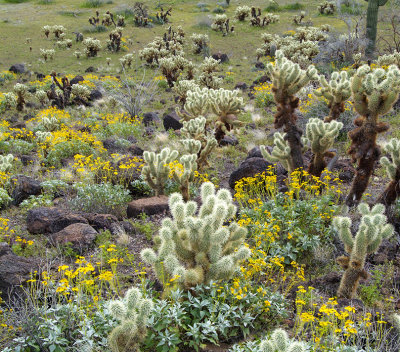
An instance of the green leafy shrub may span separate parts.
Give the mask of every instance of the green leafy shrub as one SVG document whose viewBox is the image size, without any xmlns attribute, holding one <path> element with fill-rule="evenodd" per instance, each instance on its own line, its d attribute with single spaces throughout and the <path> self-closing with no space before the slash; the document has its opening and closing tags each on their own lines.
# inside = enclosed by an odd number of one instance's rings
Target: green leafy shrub
<svg viewBox="0 0 400 352">
<path fill-rule="evenodd" d="M 88 156 L 94 154 L 94 150 L 92 146 L 85 142 L 84 141 L 75 139 L 75 140 L 64 141 L 56 145 L 48 154 L 45 160 L 49 166 L 55 166 L 60 167 L 62 159 L 66 159 L 72 157 L 77 154 Z"/>
<path fill-rule="evenodd" d="M 49 194 L 40 194 L 42 195 L 35 196 L 31 195 L 28 199 L 24 200 L 20 205 L 20 208 L 25 209 L 23 210 L 27 211 L 34 208 L 41 207 L 48 207 L 52 205 L 53 196 Z"/>
<path fill-rule="evenodd" d="M 7 206 L 12 200 L 8 193 L 5 189 L 0 187 L 0 209 Z"/>
</svg>

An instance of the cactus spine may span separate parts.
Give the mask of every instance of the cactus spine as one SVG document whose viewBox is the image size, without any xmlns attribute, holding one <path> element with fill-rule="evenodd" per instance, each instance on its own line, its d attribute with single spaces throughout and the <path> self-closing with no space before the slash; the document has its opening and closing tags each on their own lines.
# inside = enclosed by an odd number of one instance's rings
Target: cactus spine
<svg viewBox="0 0 400 352">
<path fill-rule="evenodd" d="M 345 250 L 350 256 L 342 256 L 337 258 L 337 262 L 345 269 L 337 294 L 338 298 L 344 298 L 351 299 L 355 297 L 360 278 L 367 278 L 368 276 L 364 268 L 367 255 L 376 251 L 379 247 L 383 239 L 386 239 L 392 236 L 394 230 L 392 225 L 387 223 L 387 219 L 384 214 L 385 208 L 382 204 L 376 204 L 371 210 L 365 202 L 358 205 L 358 211 L 363 216 L 354 239 L 351 232 L 351 219 L 348 217 L 338 217 L 334 218 L 333 223 L 334 228 L 338 231 L 340 238 L 344 244 Z"/>
<path fill-rule="evenodd" d="M 225 224 L 236 214 L 236 207 L 233 203 L 230 192 L 224 188 L 216 192 L 213 183 L 207 182 L 201 185 L 201 196 L 202 204 L 199 210 L 196 202 L 190 201 L 185 203 L 179 193 L 175 193 L 169 197 L 169 202 L 172 218 L 164 219 L 160 232 L 160 246 L 157 254 L 153 249 L 148 248 L 142 251 L 141 256 L 146 263 L 151 264 L 158 278 L 168 282 L 169 278 L 174 277 L 181 286 L 187 289 L 201 283 L 208 283 L 212 280 L 229 279 L 237 269 L 239 262 L 247 258 L 250 254 L 249 249 L 242 244 L 248 231 L 240 226 L 234 221 L 228 225 Z"/>
<path fill-rule="evenodd" d="M 390 153 L 391 161 L 385 156 L 380 159 L 381 164 L 386 168 L 386 172 L 391 181 L 387 186 L 383 193 L 379 197 L 377 201 L 378 203 L 382 203 L 386 206 L 393 204 L 397 198 L 400 194 L 400 139 L 393 138 L 383 148 L 386 153 Z"/>
<path fill-rule="evenodd" d="M 347 99 L 351 96 L 350 81 L 348 75 L 346 71 L 339 72 L 334 72 L 329 83 L 324 76 L 320 76 L 320 81 L 322 88 L 320 91 L 317 90 L 313 92 L 317 96 L 322 96 L 328 100 L 328 106 L 330 109 L 330 114 L 325 119 L 326 122 L 329 122 L 333 120 L 337 120 L 339 118 L 340 114 L 344 112 L 344 104 Z"/>
<path fill-rule="evenodd" d="M 165 183 L 168 178 L 170 170 L 169 165 L 172 162 L 177 159 L 179 153 L 175 150 L 171 150 L 168 148 L 164 148 L 161 152 L 157 154 L 153 152 L 145 151 L 143 157 L 144 157 L 145 165 L 142 169 L 142 175 L 151 188 L 155 191 L 156 196 L 163 195 L 164 193 L 164 187 Z"/>
<path fill-rule="evenodd" d="M 121 322 L 110 334 L 108 339 L 110 348 L 114 352 L 122 352 L 135 351 L 139 350 L 140 342 L 146 337 L 147 331 L 147 321 L 153 307 L 153 302 L 149 299 L 144 299 L 139 289 L 137 288 L 130 288 L 123 299 L 116 301 L 111 301 L 109 305 L 110 311 L 112 316 Z"/>
<path fill-rule="evenodd" d="M 327 166 L 325 159 L 325 157 L 334 157 L 336 153 L 328 151 L 332 146 L 342 127 L 343 127 L 343 123 L 335 121 L 325 122 L 316 118 L 311 118 L 307 124 L 306 129 L 306 138 L 309 142 L 313 153 L 313 158 L 309 166 L 309 173 L 317 177 L 320 177 L 322 172 Z"/>
<path fill-rule="evenodd" d="M 276 329 L 271 335 L 270 339 L 262 341 L 260 345 L 260 352 L 305 352 L 306 350 L 305 345 L 300 342 L 291 342 L 289 338 L 287 332 L 282 329 Z"/>
<path fill-rule="evenodd" d="M 368 2 L 367 16 L 366 25 L 366 36 L 368 40 L 366 51 L 366 55 L 370 57 L 372 56 L 375 50 L 377 32 L 378 12 L 380 6 L 384 6 L 388 0 L 367 0 Z"/>
<path fill-rule="evenodd" d="M 299 98 L 294 95 L 313 79 L 318 79 L 317 70 L 312 65 L 308 67 L 307 71 L 301 69 L 299 65 L 292 62 L 283 56 L 283 52 L 279 50 L 276 53 L 276 58 L 275 65 L 271 64 L 267 64 L 267 69 L 271 76 L 273 85 L 272 89 L 277 106 L 277 111 L 274 123 L 276 129 L 284 127 L 285 139 L 290 147 L 290 151 L 293 167 L 295 169 L 304 167 L 302 152 L 302 144 L 301 140 L 302 132 L 300 128 L 296 125 L 297 116 L 295 110 L 298 106 L 299 102 Z"/>
<path fill-rule="evenodd" d="M 379 159 L 380 149 L 376 143 L 377 134 L 386 131 L 389 127 L 388 123 L 378 122 L 378 117 L 386 114 L 392 107 L 398 98 L 400 90 L 400 70 L 392 64 L 387 71 L 381 69 L 377 69 L 371 72 L 371 68 L 367 65 L 363 65 L 358 69 L 351 82 L 351 87 L 354 104 L 354 107 L 361 116 L 354 121 L 356 128 L 348 133 L 352 142 L 347 154 L 351 155 L 353 162 L 358 162 L 357 171 L 350 192 L 347 197 L 346 201 L 347 205 L 352 206 L 360 201 L 363 193 L 368 185 L 369 179 L 373 171 L 375 162 Z"/>
</svg>

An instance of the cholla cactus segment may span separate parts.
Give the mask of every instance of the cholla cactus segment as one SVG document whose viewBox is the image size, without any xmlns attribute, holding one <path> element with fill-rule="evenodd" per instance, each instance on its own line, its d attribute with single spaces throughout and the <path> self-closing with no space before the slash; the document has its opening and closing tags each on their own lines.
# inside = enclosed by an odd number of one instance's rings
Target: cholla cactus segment
<svg viewBox="0 0 400 352">
<path fill-rule="evenodd" d="M 383 148 L 386 153 L 390 154 L 390 160 L 385 156 L 380 159 L 381 164 L 385 167 L 387 174 L 391 181 L 387 186 L 383 193 L 379 197 L 377 202 L 384 204 L 386 206 L 392 205 L 400 195 L 400 140 L 393 137 Z"/>
<path fill-rule="evenodd" d="M 318 11 L 321 13 L 319 14 L 330 15 L 335 13 L 336 7 L 335 3 L 330 1 L 324 1 L 323 3 L 318 6 Z"/>
<path fill-rule="evenodd" d="M 95 39 L 88 37 L 90 38 L 85 38 L 82 43 L 85 47 L 84 51 L 87 57 L 95 57 L 101 49 L 102 48 L 100 40 Z"/>
<path fill-rule="evenodd" d="M 234 17 L 239 21 L 245 21 L 246 18 L 250 16 L 251 9 L 249 6 L 243 5 L 245 6 L 238 6 L 235 11 Z"/>
<path fill-rule="evenodd" d="M 29 95 L 28 88 L 26 85 L 20 83 L 16 83 L 13 89 L 15 94 L 16 94 L 17 102 L 16 107 L 18 111 L 22 111 L 24 107 L 26 100 L 27 99 Z"/>
<path fill-rule="evenodd" d="M 350 82 L 347 71 L 343 71 L 341 72 L 335 72 L 333 73 L 329 82 L 326 80 L 324 76 L 320 76 L 321 90 L 315 90 L 314 93 L 317 96 L 322 96 L 328 100 L 328 105 L 330 108 L 330 115 L 324 120 L 328 122 L 337 119 L 344 110 L 344 105 L 345 101 L 349 99 L 351 95 Z"/>
<path fill-rule="evenodd" d="M 52 27 L 48 25 L 46 25 L 42 27 L 42 31 L 48 39 L 48 37 L 49 35 L 52 30 Z"/>
<path fill-rule="evenodd" d="M 397 329 L 400 334 L 400 315 L 398 314 L 394 314 L 393 316 L 393 320 L 395 328 Z"/>
<path fill-rule="evenodd" d="M 311 149 L 314 155 L 309 167 L 310 174 L 319 177 L 327 165 L 324 158 L 329 156 L 332 157 L 336 154 L 327 151 L 332 147 L 334 142 L 343 126 L 343 123 L 335 121 L 325 122 L 317 118 L 311 118 L 306 126 L 306 139 L 310 144 Z"/>
<path fill-rule="evenodd" d="M 149 299 L 145 299 L 138 288 L 130 288 L 126 293 L 124 298 L 120 300 L 112 301 L 109 304 L 109 309 L 112 316 L 119 321 L 119 325 L 111 332 L 108 338 L 109 346 L 113 352 L 129 351 L 138 349 L 142 340 L 146 337 L 147 331 L 147 322 L 153 308 L 153 302 Z"/>
<path fill-rule="evenodd" d="M 376 143 L 376 138 L 378 134 L 387 130 L 390 126 L 378 121 L 379 116 L 386 114 L 397 100 L 400 92 L 400 72 L 396 65 L 390 65 L 387 71 L 379 68 L 373 71 L 368 65 L 362 65 L 357 71 L 351 81 L 351 87 L 355 110 L 362 116 L 355 121 L 356 128 L 348 133 L 352 142 L 348 152 L 352 156 L 353 162 L 358 162 L 357 172 L 353 181 L 352 187 L 346 201 L 347 205 L 351 206 L 359 202 L 367 186 L 370 178 L 374 169 L 374 164 L 378 159 L 380 151 Z"/>
<path fill-rule="evenodd" d="M 207 57 L 199 67 L 200 73 L 198 77 L 198 81 L 199 85 L 212 89 L 219 89 L 223 82 L 222 78 L 218 77 L 217 73 L 221 70 L 219 66 L 219 61 L 211 57 Z"/>
<path fill-rule="evenodd" d="M 194 140 L 186 140 L 186 145 L 195 153 L 193 154 L 184 155 L 179 159 L 179 163 L 172 165 L 171 172 L 172 172 L 172 176 L 175 181 L 179 185 L 182 196 L 184 201 L 188 201 L 190 197 L 190 184 L 194 181 L 195 173 L 197 170 L 197 154 L 200 149 L 201 145 Z"/>
<path fill-rule="evenodd" d="M 157 253 L 150 249 L 145 249 L 141 254 L 144 261 L 152 265 L 158 277 L 164 275 L 164 279 L 174 277 L 182 287 L 189 288 L 202 283 L 208 283 L 212 280 L 230 279 L 239 266 L 239 263 L 250 255 L 250 251 L 243 244 L 247 231 L 235 222 L 225 225 L 234 217 L 237 207 L 233 204 L 230 192 L 224 188 L 216 192 L 213 183 L 207 182 L 201 185 L 201 196 L 202 204 L 199 210 L 196 202 L 184 202 L 181 195 L 177 193 L 170 196 L 169 202 L 172 218 L 164 219 L 159 233 L 161 242 Z"/>
<path fill-rule="evenodd" d="M 6 93 L 4 93 L 3 98 L 4 99 L 2 103 L 6 109 L 10 109 L 16 107 L 17 105 L 17 97 L 14 93 L 10 92 Z"/>
<path fill-rule="evenodd" d="M 270 338 L 261 342 L 260 347 L 260 352 L 306 352 L 306 347 L 303 343 L 299 342 L 294 342 L 290 341 L 288 334 L 282 329 L 276 329 L 272 334 Z"/>
<path fill-rule="evenodd" d="M 389 238 L 393 235 L 394 229 L 392 225 L 387 223 L 387 218 L 384 214 L 386 208 L 381 204 L 376 204 L 371 210 L 365 202 L 358 205 L 358 210 L 362 217 L 358 230 L 354 237 L 351 235 L 351 219 L 347 217 L 338 217 L 334 218 L 333 223 L 334 228 L 338 231 L 340 237 L 345 246 L 345 250 L 350 255 L 337 258 L 338 263 L 346 270 L 342 278 L 340 286 L 337 295 L 338 297 L 351 299 L 355 297 L 360 278 L 367 278 L 367 274 L 364 268 L 366 257 L 367 255 L 375 252 L 379 247 L 382 241 Z"/>
<path fill-rule="evenodd" d="M 37 142 L 41 144 L 43 144 L 51 140 L 52 136 L 52 133 L 47 131 L 37 131 L 35 134 Z"/>
<path fill-rule="evenodd" d="M 288 143 L 285 139 L 286 134 L 284 133 L 276 132 L 274 135 L 274 146 L 272 151 L 270 154 L 264 145 L 260 146 L 261 153 L 266 160 L 272 163 L 280 162 L 285 169 L 290 173 L 294 171 L 290 150 L 290 147 Z"/>
<path fill-rule="evenodd" d="M 70 39 L 62 39 L 64 40 L 60 40 L 56 42 L 56 43 L 58 47 L 58 48 L 62 49 L 71 48 L 72 46 L 72 40 Z"/>
<path fill-rule="evenodd" d="M 56 38 L 62 38 L 66 31 L 66 28 L 64 26 L 60 25 L 55 25 L 51 27 L 51 29 L 54 34 Z"/>
<path fill-rule="evenodd" d="M 206 53 L 210 40 L 208 35 L 206 34 L 198 34 L 194 33 L 190 38 L 192 42 L 192 47 L 194 54 Z"/>
<path fill-rule="evenodd" d="M 78 59 L 80 59 L 81 55 L 82 57 L 82 52 L 78 50 L 75 50 L 73 55 Z"/>
<path fill-rule="evenodd" d="M 54 59 L 55 51 L 56 50 L 50 49 L 40 49 L 40 53 L 44 61 L 52 60 Z"/>
<path fill-rule="evenodd" d="M 207 166 L 208 166 L 208 157 L 217 145 L 217 140 L 211 135 L 207 134 L 206 129 L 206 118 L 200 116 L 200 117 L 187 121 L 183 122 L 183 126 L 181 129 L 181 135 L 188 139 L 181 141 L 186 149 L 189 153 L 197 153 L 198 158 L 197 161 L 198 167 L 200 170 Z M 197 147 L 199 149 L 196 151 Z"/>
<path fill-rule="evenodd" d="M 11 170 L 13 165 L 14 156 L 11 154 L 7 154 L 9 155 L 0 155 L 0 171 L 3 172 L 7 172 Z"/>
<path fill-rule="evenodd" d="M 176 160 L 179 154 L 178 151 L 174 150 L 171 151 L 169 148 L 164 148 L 161 152 L 157 154 L 153 152 L 146 151 L 143 156 L 145 164 L 142 170 L 142 175 L 151 188 L 155 191 L 157 197 L 158 196 L 164 194 L 164 187 L 169 175 L 170 170 L 168 164 Z"/>
<path fill-rule="evenodd" d="M 240 91 L 236 90 L 228 90 L 221 88 L 217 90 L 210 89 L 209 93 L 210 105 L 212 111 L 215 115 L 220 116 L 225 116 L 231 114 L 238 114 L 244 107 L 244 103 L 243 98 L 239 96 Z"/>
<path fill-rule="evenodd" d="M 49 100 L 47 94 L 44 90 L 37 90 L 35 94 L 36 99 L 40 102 L 40 103 L 43 107 L 48 101 Z"/>
<path fill-rule="evenodd" d="M 174 93 L 177 94 L 179 102 L 182 104 L 185 104 L 187 96 L 188 91 L 196 90 L 196 89 L 200 88 L 198 84 L 195 81 L 191 80 L 180 80 L 176 82 L 175 83 L 173 89 Z"/>
<path fill-rule="evenodd" d="M 119 60 L 123 68 L 131 68 L 132 63 L 134 58 L 134 55 L 130 53 L 125 55 L 121 58 Z M 111 62 L 111 59 L 110 60 Z"/>
<path fill-rule="evenodd" d="M 166 78 L 169 86 L 172 88 L 179 77 L 184 70 L 192 64 L 182 56 L 169 56 L 171 57 L 166 57 L 159 59 L 160 68 L 161 72 Z"/>
<path fill-rule="evenodd" d="M 207 114 L 210 108 L 209 89 L 205 88 L 195 88 L 187 92 L 186 102 L 184 106 L 185 114 L 180 114 L 183 118 L 183 119 L 187 121 L 191 119 L 199 116 L 203 116 Z"/>
</svg>

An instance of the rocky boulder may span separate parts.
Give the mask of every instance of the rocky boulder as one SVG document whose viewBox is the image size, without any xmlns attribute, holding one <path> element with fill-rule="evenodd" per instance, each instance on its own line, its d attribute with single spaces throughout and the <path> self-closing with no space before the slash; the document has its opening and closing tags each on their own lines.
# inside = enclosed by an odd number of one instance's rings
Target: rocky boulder
<svg viewBox="0 0 400 352">
<path fill-rule="evenodd" d="M 135 218 L 139 217 L 140 214 L 144 213 L 147 215 L 153 215 L 162 213 L 168 210 L 168 196 L 157 196 L 159 197 L 154 197 L 139 199 L 133 201 L 128 204 L 127 212 L 127 216 L 130 218 L 134 217 Z"/>
<path fill-rule="evenodd" d="M 25 65 L 23 64 L 16 64 L 12 65 L 9 69 L 9 71 L 17 74 L 21 74 L 25 72 L 26 68 L 25 70 Z"/>
<path fill-rule="evenodd" d="M 81 254 L 86 250 L 90 248 L 94 241 L 98 232 L 91 226 L 87 224 L 83 223 L 75 223 L 66 227 L 62 230 L 58 232 L 51 234 L 48 239 L 51 244 L 56 246 L 70 244 L 72 248 Z"/>
<path fill-rule="evenodd" d="M 32 195 L 40 195 L 42 188 L 39 181 L 36 180 L 31 177 L 23 175 L 17 175 L 10 178 L 15 182 L 15 187 L 12 193 L 13 203 L 14 205 L 18 205 L 28 198 Z"/>
<path fill-rule="evenodd" d="M 264 159 L 259 157 L 252 157 L 242 162 L 238 169 L 232 172 L 229 179 L 229 185 L 233 190 L 236 183 L 243 178 L 252 177 L 257 174 L 266 171 L 269 167 L 273 165 Z"/>
</svg>

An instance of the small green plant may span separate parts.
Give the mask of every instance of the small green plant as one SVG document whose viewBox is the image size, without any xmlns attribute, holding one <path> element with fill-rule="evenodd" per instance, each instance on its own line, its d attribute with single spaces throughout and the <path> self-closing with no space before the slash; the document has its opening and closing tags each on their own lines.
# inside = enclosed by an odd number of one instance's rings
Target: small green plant
<svg viewBox="0 0 400 352">
<path fill-rule="evenodd" d="M 83 8 L 96 8 L 100 7 L 105 3 L 104 0 L 87 0 L 80 6 Z"/>
</svg>

